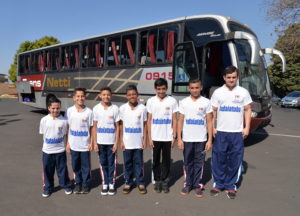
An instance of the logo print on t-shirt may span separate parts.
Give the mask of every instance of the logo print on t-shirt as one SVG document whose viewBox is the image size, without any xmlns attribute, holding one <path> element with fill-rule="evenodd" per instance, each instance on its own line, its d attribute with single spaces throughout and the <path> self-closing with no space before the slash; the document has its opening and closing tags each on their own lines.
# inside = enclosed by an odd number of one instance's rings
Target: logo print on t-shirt
<svg viewBox="0 0 300 216">
<path fill-rule="evenodd" d="M 202 115 L 204 110 L 203 107 L 199 107 L 198 110 L 197 115 L 201 116 Z"/>
<path fill-rule="evenodd" d="M 58 134 L 61 135 L 63 134 L 63 127 L 58 127 Z"/>
<path fill-rule="evenodd" d="M 234 98 L 235 99 L 231 102 L 236 103 L 242 103 L 241 98 L 240 100 L 240 95 L 235 95 Z"/>
</svg>

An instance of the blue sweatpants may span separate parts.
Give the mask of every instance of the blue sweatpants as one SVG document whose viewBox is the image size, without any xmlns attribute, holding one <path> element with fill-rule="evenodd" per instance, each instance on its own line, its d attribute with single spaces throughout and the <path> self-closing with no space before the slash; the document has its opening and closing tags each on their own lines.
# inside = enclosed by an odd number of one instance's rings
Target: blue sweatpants
<svg viewBox="0 0 300 216">
<path fill-rule="evenodd" d="M 59 184 L 63 189 L 67 189 L 71 188 L 71 183 L 68 175 L 68 171 L 66 163 L 66 153 L 64 152 L 60 153 L 48 154 L 43 152 L 42 158 L 43 164 L 43 190 L 46 191 L 50 192 L 53 190 L 54 184 L 54 178 L 55 168 L 56 170 L 59 182 Z"/>
<path fill-rule="evenodd" d="M 71 150 L 71 154 L 72 168 L 75 175 L 75 183 L 84 187 L 89 187 L 90 180 L 91 176 L 90 153 L 89 151 L 79 152 L 81 151 L 75 151 Z"/>
<path fill-rule="evenodd" d="M 108 145 L 98 144 L 98 148 L 99 150 L 98 152 L 100 165 L 100 169 L 102 180 L 102 184 L 107 184 L 105 185 L 111 184 L 115 184 L 116 170 L 116 153 L 112 153 L 113 145 Z"/>
<path fill-rule="evenodd" d="M 183 158 L 184 166 L 184 173 L 185 179 L 184 186 L 191 188 L 189 189 L 197 188 L 201 187 L 202 176 L 203 174 L 203 170 L 205 159 L 205 150 L 204 152 L 206 142 L 184 142 L 184 148 L 183 152 L 184 160 Z"/>
<path fill-rule="evenodd" d="M 237 190 L 236 184 L 238 183 L 241 174 L 242 168 L 242 164 L 244 152 L 244 144 L 243 137 L 241 132 L 224 132 L 218 131 L 215 138 L 213 145 L 212 158 L 212 174 L 214 182 L 213 187 L 221 190 L 225 189 L 226 190 Z"/>
<path fill-rule="evenodd" d="M 144 172 L 143 153 L 143 149 L 125 149 L 124 153 L 123 151 L 124 163 L 124 168 L 125 184 L 128 185 L 133 186 L 134 182 L 133 181 L 134 175 L 135 173 L 136 184 L 139 185 L 145 185 L 144 180 Z"/>
</svg>

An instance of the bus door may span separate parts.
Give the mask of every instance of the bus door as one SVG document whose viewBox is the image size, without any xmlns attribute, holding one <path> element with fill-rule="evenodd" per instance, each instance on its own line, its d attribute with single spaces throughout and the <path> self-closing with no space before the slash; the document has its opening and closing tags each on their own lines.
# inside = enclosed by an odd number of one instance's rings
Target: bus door
<svg viewBox="0 0 300 216">
<path fill-rule="evenodd" d="M 201 80 L 203 85 L 202 95 L 203 95 L 208 98 L 210 98 L 214 90 L 224 84 L 223 73 L 224 69 L 228 66 L 232 65 L 231 55 L 230 54 L 228 41 L 224 41 L 222 42 L 213 42 L 206 45 L 204 49 L 204 58 L 201 60 L 205 63 L 203 63 L 203 68 L 201 76 Z"/>
<path fill-rule="evenodd" d="M 175 94 L 185 94 L 189 93 L 188 84 L 190 79 L 199 79 L 199 68 L 196 55 L 194 44 L 192 41 L 187 42 L 181 43 L 176 45 L 174 51 L 173 71 L 172 86 L 172 93 Z"/>
</svg>

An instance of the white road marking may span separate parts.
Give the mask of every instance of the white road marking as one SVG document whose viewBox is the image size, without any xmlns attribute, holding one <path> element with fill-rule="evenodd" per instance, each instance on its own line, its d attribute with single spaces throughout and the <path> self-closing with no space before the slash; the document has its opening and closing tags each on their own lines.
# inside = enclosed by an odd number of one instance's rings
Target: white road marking
<svg viewBox="0 0 300 216">
<path fill-rule="evenodd" d="M 300 136 L 295 135 L 281 134 L 266 133 L 260 132 L 255 132 L 251 134 L 263 135 L 267 135 L 278 136 L 289 137 L 296 138 L 300 138 Z"/>
</svg>

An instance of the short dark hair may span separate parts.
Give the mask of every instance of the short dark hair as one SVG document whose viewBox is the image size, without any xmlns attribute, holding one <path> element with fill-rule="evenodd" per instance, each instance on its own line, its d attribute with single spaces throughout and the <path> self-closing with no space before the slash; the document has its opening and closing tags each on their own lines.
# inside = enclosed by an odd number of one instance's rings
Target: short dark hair
<svg viewBox="0 0 300 216">
<path fill-rule="evenodd" d="M 56 96 L 56 95 L 50 93 L 50 94 L 47 95 L 46 100 L 46 104 L 47 108 L 51 106 L 52 104 L 53 103 L 57 103 L 61 104 L 61 102 Z"/>
<path fill-rule="evenodd" d="M 74 96 L 78 91 L 82 91 L 84 94 L 85 96 L 86 94 L 86 89 L 85 88 L 77 87 L 79 88 L 75 88 L 74 92 Z"/>
<path fill-rule="evenodd" d="M 126 89 L 126 93 L 131 90 L 137 91 L 135 92 L 138 93 L 137 87 L 134 85 L 128 85 Z"/>
<path fill-rule="evenodd" d="M 202 84 L 201 80 L 197 79 L 193 79 L 189 80 L 189 86 L 190 84 L 199 83 L 201 86 Z"/>
<path fill-rule="evenodd" d="M 157 79 L 154 83 L 154 87 L 157 88 L 159 86 L 166 86 L 168 89 L 168 84 L 167 80 L 163 78 L 161 78 Z"/>
<path fill-rule="evenodd" d="M 227 74 L 231 74 L 235 72 L 237 72 L 238 77 L 239 76 L 239 72 L 238 68 L 237 68 L 234 66 L 229 66 L 225 68 L 223 74 L 223 76 L 226 76 Z"/>
<path fill-rule="evenodd" d="M 107 87 L 104 87 L 100 89 L 100 93 L 102 93 L 102 91 L 109 91 L 112 95 L 112 91 L 110 87 L 106 86 Z"/>
</svg>

